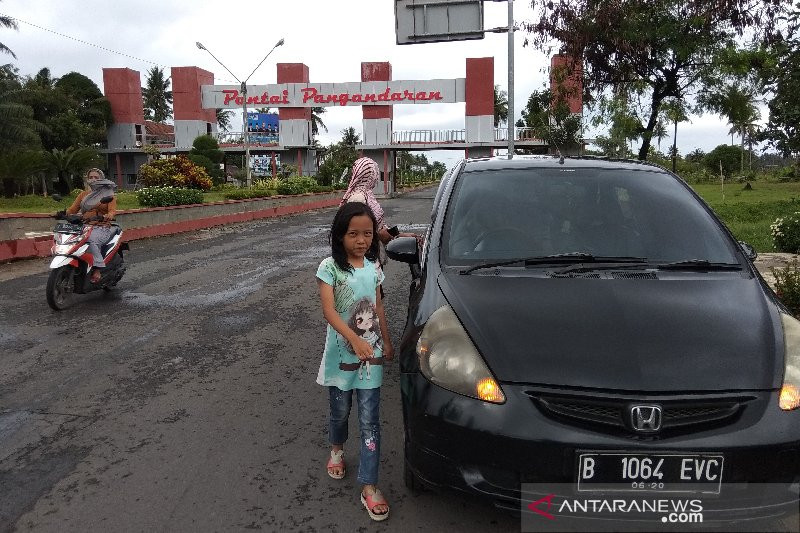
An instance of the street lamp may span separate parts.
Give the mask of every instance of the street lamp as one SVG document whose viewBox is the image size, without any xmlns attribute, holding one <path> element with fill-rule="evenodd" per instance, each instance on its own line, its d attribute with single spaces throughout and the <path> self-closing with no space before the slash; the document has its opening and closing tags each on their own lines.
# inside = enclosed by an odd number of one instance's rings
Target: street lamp
<svg viewBox="0 0 800 533">
<path fill-rule="evenodd" d="M 270 50 L 254 69 L 246 79 L 242 81 L 234 74 L 200 42 L 196 42 L 196 47 L 209 53 L 215 60 L 239 82 L 242 96 L 242 114 L 243 112 L 242 122 L 245 150 L 245 159 L 246 181 L 248 188 L 252 183 L 250 163 L 250 155 L 249 134 L 247 130 L 247 113 L 246 109 L 247 103 L 247 82 L 254 73 L 276 48 L 284 44 L 284 40 L 282 37 Z"/>
</svg>

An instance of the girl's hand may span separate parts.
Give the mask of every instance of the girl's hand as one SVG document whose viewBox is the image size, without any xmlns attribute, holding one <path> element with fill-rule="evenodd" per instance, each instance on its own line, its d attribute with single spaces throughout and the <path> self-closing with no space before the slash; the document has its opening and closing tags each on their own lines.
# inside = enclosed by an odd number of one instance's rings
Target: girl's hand
<svg viewBox="0 0 800 533">
<path fill-rule="evenodd" d="M 351 343 L 353 347 L 354 352 L 359 359 L 359 360 L 364 361 L 373 358 L 373 349 L 371 345 L 367 342 L 361 338 L 357 338 Z"/>
<path fill-rule="evenodd" d="M 389 343 L 384 343 L 383 352 L 383 357 L 388 361 L 389 361 L 393 360 L 394 356 L 394 351 L 393 346 Z"/>
</svg>

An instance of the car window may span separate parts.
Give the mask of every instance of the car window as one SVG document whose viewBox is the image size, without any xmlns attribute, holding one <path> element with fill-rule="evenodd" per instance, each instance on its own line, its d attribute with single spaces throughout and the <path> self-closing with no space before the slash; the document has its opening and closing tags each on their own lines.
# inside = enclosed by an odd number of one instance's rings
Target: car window
<svg viewBox="0 0 800 533">
<path fill-rule="evenodd" d="M 447 214 L 442 248 L 445 262 L 460 264 L 475 261 L 580 252 L 606 256 L 629 256 L 644 257 L 653 262 L 668 262 L 695 259 L 729 263 L 738 262 L 731 241 L 695 197 L 674 177 L 656 169 L 541 168 L 526 170 L 510 169 L 464 172 L 453 191 Z"/>
</svg>

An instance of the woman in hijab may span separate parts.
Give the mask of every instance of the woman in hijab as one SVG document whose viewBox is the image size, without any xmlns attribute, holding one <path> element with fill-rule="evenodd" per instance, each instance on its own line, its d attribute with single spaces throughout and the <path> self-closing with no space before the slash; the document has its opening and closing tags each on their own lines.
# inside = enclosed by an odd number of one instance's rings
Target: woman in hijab
<svg viewBox="0 0 800 533">
<path fill-rule="evenodd" d="M 354 201 L 367 204 L 372 211 L 377 221 L 378 229 L 378 238 L 384 245 L 394 238 L 399 237 L 414 237 L 419 240 L 419 236 L 412 233 L 400 233 L 395 230 L 391 231 L 385 222 L 383 210 L 376 198 L 373 191 L 379 180 L 379 168 L 375 161 L 367 157 L 362 157 L 354 162 L 352 169 L 352 177 L 340 205 Z"/>
<path fill-rule="evenodd" d="M 94 269 L 91 274 L 90 281 L 96 283 L 101 280 L 102 274 L 101 269 L 105 268 L 105 264 L 100 247 L 108 242 L 114 233 L 110 223 L 116 215 L 116 199 L 114 193 L 116 184 L 105 178 L 103 171 L 97 168 L 90 168 L 86 175 L 87 189 L 81 192 L 70 207 L 65 212 L 69 214 L 75 214 L 80 213 L 85 223 L 94 226 L 87 242 L 89 251 L 93 256 Z M 102 198 L 113 197 L 110 203 L 101 203 Z"/>
</svg>

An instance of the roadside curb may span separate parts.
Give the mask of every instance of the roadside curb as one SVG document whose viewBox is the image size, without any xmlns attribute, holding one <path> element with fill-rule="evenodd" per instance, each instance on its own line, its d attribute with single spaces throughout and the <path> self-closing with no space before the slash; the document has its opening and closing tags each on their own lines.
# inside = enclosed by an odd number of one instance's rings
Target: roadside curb
<svg viewBox="0 0 800 533">
<path fill-rule="evenodd" d="M 159 224 L 148 225 L 124 229 L 124 242 L 147 238 L 156 237 L 197 230 L 216 226 L 239 223 L 262 219 L 284 216 L 312 210 L 337 206 L 344 191 L 340 191 L 334 198 L 314 199 L 312 201 L 286 205 L 278 205 L 259 209 L 207 216 Z M 52 234 L 0 241 L 0 263 L 21 259 L 50 256 L 51 252 Z M 400 195 L 419 189 L 432 186 L 432 183 L 416 187 L 409 187 L 398 190 L 395 194 Z M 25 218 L 43 218 L 41 214 L 13 214 L 14 217 Z M 244 205 L 251 204 L 252 200 L 235 201 Z M 139 211 L 161 211 L 165 207 Z M 189 206 L 174 206 L 178 208 L 186 208 Z M 126 210 L 123 214 L 134 213 Z M 10 218 L 5 213 L 3 218 Z M 273 197 L 276 201 L 279 197 Z M 293 197 L 282 197 L 288 199 Z"/>
<path fill-rule="evenodd" d="M 208 228 L 215 226 L 239 223 L 294 214 L 306 211 L 336 206 L 340 201 L 339 197 L 294 205 L 278 206 L 252 211 L 244 211 L 235 213 L 205 217 L 148 226 L 138 227 L 124 230 L 124 242 L 146 238 L 162 236 Z M 38 257 L 45 257 L 51 255 L 52 235 L 28 238 L 0 241 L 0 262 L 6 262 L 14 260 Z"/>
</svg>

